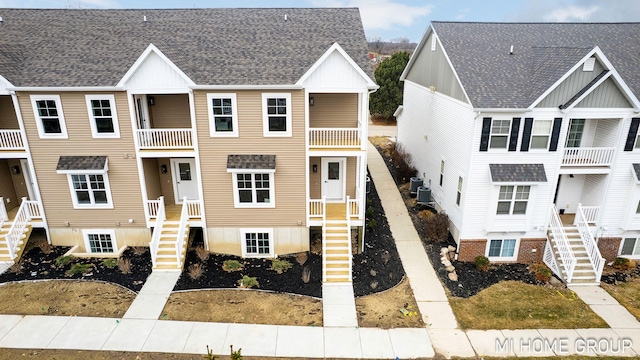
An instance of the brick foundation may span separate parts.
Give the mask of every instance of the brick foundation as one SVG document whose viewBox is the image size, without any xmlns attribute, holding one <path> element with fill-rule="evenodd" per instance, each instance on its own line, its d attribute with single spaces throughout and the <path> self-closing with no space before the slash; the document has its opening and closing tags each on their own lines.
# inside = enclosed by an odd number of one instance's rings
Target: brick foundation
<svg viewBox="0 0 640 360">
<path fill-rule="evenodd" d="M 517 260 L 518 263 L 530 264 L 535 263 L 541 263 L 543 260 L 544 250 L 547 239 L 545 238 L 521 238 Z"/>
<path fill-rule="evenodd" d="M 604 238 L 599 238 L 598 243 L 598 247 L 601 254 L 606 260 L 608 262 L 613 261 L 618 255 L 618 251 L 620 247 L 622 241 L 621 237 L 606 238 L 602 237 Z"/>
<path fill-rule="evenodd" d="M 461 239 L 459 243 L 458 250 L 458 261 L 469 262 L 473 262 L 477 256 L 484 256 L 486 249 L 487 239 Z"/>
</svg>

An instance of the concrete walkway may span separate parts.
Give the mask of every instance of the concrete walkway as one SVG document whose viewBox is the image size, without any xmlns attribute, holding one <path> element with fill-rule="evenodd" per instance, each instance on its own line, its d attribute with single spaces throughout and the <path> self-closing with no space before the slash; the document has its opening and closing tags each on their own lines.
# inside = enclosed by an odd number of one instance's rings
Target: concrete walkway
<svg viewBox="0 0 640 360">
<path fill-rule="evenodd" d="M 159 318 L 174 287 L 182 272 L 176 271 L 169 271 L 165 272 L 159 271 L 154 271 L 147 279 L 145 283 L 133 302 L 123 317 L 123 319 L 140 319 L 155 320 Z"/>
<path fill-rule="evenodd" d="M 328 282 L 322 285 L 323 324 L 324 327 L 347 327 L 358 328 L 357 314 L 355 303 L 355 299 L 353 287 L 351 283 L 332 283 Z"/>
<path fill-rule="evenodd" d="M 578 297 L 591 307 L 592 310 L 598 315 L 613 329 L 640 329 L 640 324 L 634 316 L 607 292 L 599 286 L 570 286 L 569 289 L 575 292 Z"/>
</svg>

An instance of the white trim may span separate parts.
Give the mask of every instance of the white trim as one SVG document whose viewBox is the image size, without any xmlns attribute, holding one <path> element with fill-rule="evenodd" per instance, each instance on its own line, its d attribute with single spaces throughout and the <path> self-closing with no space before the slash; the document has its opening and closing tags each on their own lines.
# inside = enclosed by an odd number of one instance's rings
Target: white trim
<svg viewBox="0 0 640 360">
<path fill-rule="evenodd" d="M 236 171 L 232 172 L 232 180 L 234 203 L 234 208 L 276 208 L 275 199 L 275 176 L 273 175 L 273 171 L 263 171 L 258 169 L 254 169 L 250 171 Z M 256 194 L 255 179 L 255 174 L 269 174 L 269 203 L 260 203 L 256 202 L 257 198 Z M 241 203 L 239 197 L 239 192 L 237 174 L 251 174 L 252 192 L 252 203 Z"/>
<path fill-rule="evenodd" d="M 190 87 L 196 84 L 178 67 L 166 56 L 151 42 L 149 45 L 126 73 L 125 74 L 122 79 L 118 82 L 117 87 L 126 88 L 126 84 L 144 62 L 149 55 L 153 52 L 157 55 L 170 66 L 173 70 L 177 72 Z M 150 93 L 158 93 L 158 90 L 154 90 Z"/>
<path fill-rule="evenodd" d="M 20 165 L 22 172 L 25 184 L 25 186 L 27 189 L 29 200 L 35 201 L 39 201 L 35 187 L 35 183 L 34 178 L 29 166 L 29 160 L 25 158 L 20 158 Z"/>
<path fill-rule="evenodd" d="M 189 89 L 198 90 L 300 90 L 304 88 L 304 87 L 300 85 L 288 84 L 279 85 L 275 84 L 265 85 L 249 85 L 251 84 L 237 85 L 230 84 L 226 85 L 192 85 L 188 86 Z"/>
<path fill-rule="evenodd" d="M 539 118 L 533 120 L 530 134 L 529 145 L 529 150 L 534 152 L 539 151 L 548 151 L 553 132 L 553 126 L 554 120 L 552 119 Z M 534 134 L 536 123 L 541 122 L 542 121 L 549 122 L 550 126 L 549 127 L 549 132 L 546 134 Z M 543 148 L 533 147 L 533 141 L 534 137 L 543 137 L 546 136 L 547 138 L 546 146 Z"/>
<path fill-rule="evenodd" d="M 292 112 L 291 93 L 262 93 L 262 105 L 263 127 L 263 137 L 292 137 Z M 269 131 L 269 119 L 268 108 L 267 104 L 268 100 L 274 98 L 286 98 L 286 113 L 285 117 L 286 127 L 286 131 Z"/>
<path fill-rule="evenodd" d="M 119 123 L 117 113 L 115 97 L 113 94 L 95 94 L 97 95 L 90 94 L 86 94 L 85 97 L 89 119 L 90 124 L 93 138 L 120 138 Z M 93 108 L 91 102 L 93 100 L 108 100 L 110 105 L 111 113 L 111 119 L 114 130 L 114 133 L 98 133 L 97 126 L 93 112 Z"/>
<path fill-rule="evenodd" d="M 334 51 L 336 51 L 345 58 L 345 59 L 356 71 L 365 81 L 368 89 L 378 89 L 379 87 L 353 60 L 342 48 L 336 41 L 311 67 L 296 83 L 296 85 L 302 86 L 307 79 L 319 68 Z"/>
<path fill-rule="evenodd" d="M 346 180 L 347 172 L 346 174 L 347 161 L 347 157 L 321 157 L 321 193 L 322 197 L 326 199 L 327 202 L 346 202 L 346 186 L 347 178 Z M 327 198 L 326 184 L 328 173 L 328 162 L 340 162 L 340 177 L 342 185 L 342 190 L 340 198 Z"/>
<path fill-rule="evenodd" d="M 8 91 L 33 92 L 87 92 L 110 91 L 108 92 L 117 91 L 124 91 L 126 88 L 115 86 L 100 86 L 92 87 L 88 86 L 70 87 L 18 87 L 12 86 L 7 88 Z"/>
<path fill-rule="evenodd" d="M 175 204 L 182 204 L 183 200 L 184 194 L 179 194 L 178 184 L 179 168 L 179 163 L 189 163 L 191 174 L 191 178 L 192 186 L 198 187 L 198 175 L 196 169 L 196 163 L 195 158 L 191 157 L 187 157 L 183 158 L 170 158 L 170 166 L 171 170 L 172 184 L 174 195 Z M 186 199 L 191 200 L 200 200 L 201 198 L 196 199 L 188 198 Z M 197 190 L 198 196 L 201 193 Z"/>
<path fill-rule="evenodd" d="M 456 189 L 456 199 L 454 203 L 458 208 L 462 208 L 462 200 L 464 192 L 465 182 L 463 175 L 459 175 L 457 184 Z M 458 193 L 460 195 L 460 199 L 458 202 Z"/>
<path fill-rule="evenodd" d="M 520 241 L 521 239 L 517 237 L 511 237 L 508 234 L 501 238 L 496 237 L 494 238 L 489 237 L 486 243 L 485 256 L 491 261 L 503 262 L 516 261 L 518 257 Z M 504 240 L 515 240 L 513 256 L 507 257 L 509 256 L 489 256 L 490 246 L 492 240 L 498 240 L 502 241 L 500 249 L 501 255 L 503 250 Z"/>
<path fill-rule="evenodd" d="M 109 178 L 107 173 L 102 174 L 76 173 L 66 173 L 71 197 L 74 209 L 114 209 L 111 193 Z M 107 202 L 106 204 L 95 204 L 95 201 L 93 197 L 93 189 L 91 189 L 91 185 L 89 180 L 87 177 L 90 175 L 102 175 L 105 188 L 104 190 L 106 194 Z M 78 201 L 76 191 L 74 188 L 72 178 L 73 175 L 85 175 L 85 179 L 88 188 L 86 189 L 92 202 L 93 203 L 87 204 L 79 204 Z"/>
<path fill-rule="evenodd" d="M 240 239 L 242 250 L 242 257 L 268 258 L 272 258 L 275 257 L 274 248 L 275 250 L 274 237 L 274 228 L 239 228 L 240 235 Z M 269 238 L 268 237 L 269 245 L 269 254 L 247 253 L 246 244 L 246 234 L 250 233 L 267 233 Z"/>
<path fill-rule="evenodd" d="M 238 109 L 237 102 L 236 93 L 207 93 L 207 108 L 209 120 L 210 137 L 239 137 L 238 120 Z M 232 121 L 232 132 L 227 132 L 217 131 L 215 127 L 215 118 L 217 117 L 213 114 L 212 99 L 230 99 L 232 111 L 231 115 Z M 225 115 L 217 115 L 220 117 L 225 117 Z"/>
<path fill-rule="evenodd" d="M 34 114 L 35 120 L 39 135 L 40 139 L 68 139 L 68 135 L 61 100 L 59 95 L 30 95 L 30 98 Z M 41 118 L 38 111 L 37 105 L 37 101 L 42 101 L 51 100 L 55 101 L 55 104 L 58 115 L 58 119 L 61 131 L 61 133 L 57 134 L 53 134 L 45 133 Z"/>
<path fill-rule="evenodd" d="M 276 171 L 276 169 L 246 169 L 234 168 L 230 168 L 232 169 L 227 169 L 227 172 L 230 173 L 245 173 L 250 172 L 269 173 L 275 173 Z"/>
<path fill-rule="evenodd" d="M 85 252 L 95 254 L 110 254 L 118 252 L 117 242 L 115 232 L 113 229 L 82 229 L 82 233 L 85 246 Z M 95 252 L 91 251 L 90 242 L 88 236 L 91 235 L 97 235 L 104 234 L 109 235 L 111 239 L 111 245 L 112 243 L 113 252 Z"/>
</svg>

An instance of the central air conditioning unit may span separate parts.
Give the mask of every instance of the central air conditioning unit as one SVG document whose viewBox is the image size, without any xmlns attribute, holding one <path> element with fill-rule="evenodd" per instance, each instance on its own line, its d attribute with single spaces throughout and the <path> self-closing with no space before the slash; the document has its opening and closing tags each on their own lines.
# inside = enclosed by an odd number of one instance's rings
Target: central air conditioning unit
<svg viewBox="0 0 640 360">
<path fill-rule="evenodd" d="M 417 203 L 422 204 L 427 204 L 431 202 L 431 189 L 428 187 L 423 186 L 419 186 L 417 189 Z"/>
<path fill-rule="evenodd" d="M 417 193 L 418 188 L 422 186 L 423 186 L 423 179 L 418 177 L 411 177 L 410 180 L 410 192 L 412 195 Z"/>
</svg>

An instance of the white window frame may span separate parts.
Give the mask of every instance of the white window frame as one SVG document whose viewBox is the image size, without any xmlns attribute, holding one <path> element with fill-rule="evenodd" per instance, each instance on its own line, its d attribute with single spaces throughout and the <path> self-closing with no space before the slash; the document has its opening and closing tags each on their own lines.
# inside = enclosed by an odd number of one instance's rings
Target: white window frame
<svg viewBox="0 0 640 360">
<path fill-rule="evenodd" d="M 489 138 L 489 149 L 502 150 L 507 150 L 509 145 L 509 138 L 512 124 L 512 120 L 508 119 L 492 119 L 491 124 Z M 506 133 L 494 133 L 494 122 L 496 122 L 499 121 L 503 124 L 503 123 L 508 121 L 509 125 Z M 506 139 L 504 147 L 496 147 L 492 146 L 493 139 L 499 137 L 505 137 Z"/>
<path fill-rule="evenodd" d="M 443 186 L 444 175 L 445 169 L 445 165 L 446 165 L 444 160 L 441 160 L 440 167 L 439 185 L 441 189 Z"/>
<path fill-rule="evenodd" d="M 485 255 L 489 260 L 494 261 L 516 261 L 518 256 L 520 241 L 520 239 L 516 238 L 489 238 L 487 242 L 485 253 Z M 513 254 L 512 256 L 501 256 L 504 249 L 504 242 L 507 240 L 513 240 L 515 241 L 514 245 Z M 490 250 L 492 241 L 501 241 L 500 250 L 500 256 L 490 256 Z"/>
<path fill-rule="evenodd" d="M 634 149 L 640 149 L 640 131 L 636 137 L 636 141 L 634 147 Z"/>
<path fill-rule="evenodd" d="M 118 252 L 118 248 L 117 243 L 115 232 L 113 229 L 83 229 L 82 231 L 85 247 L 87 253 L 98 254 L 113 254 Z M 112 252 L 93 252 L 90 245 L 89 235 L 109 235 L 113 250 Z"/>
<path fill-rule="evenodd" d="M 263 137 L 292 137 L 292 114 L 291 93 L 262 93 L 262 102 L 263 124 Z M 268 100 L 274 98 L 286 98 L 286 131 L 269 131 L 269 122 L 268 105 L 267 107 Z"/>
<path fill-rule="evenodd" d="M 244 257 L 267 258 L 271 258 L 275 257 L 274 250 L 275 246 L 274 241 L 274 232 L 273 228 L 240 228 L 240 240 L 242 248 L 242 256 Z M 269 242 L 269 254 L 251 253 L 247 253 L 246 234 L 257 234 L 260 233 L 267 233 Z"/>
<path fill-rule="evenodd" d="M 210 137 L 239 137 L 238 122 L 238 110 L 236 93 L 207 93 L 207 106 L 209 119 L 210 133 Z M 213 99 L 230 99 L 232 112 L 231 116 L 232 120 L 232 131 L 229 132 L 225 131 L 217 131 L 215 124 L 216 117 L 229 117 L 226 115 L 214 115 L 213 110 L 213 105 L 212 103 Z"/>
<path fill-rule="evenodd" d="M 630 237 L 623 237 L 621 243 L 620 242 L 619 256 L 629 258 L 640 258 L 640 237 L 634 237 L 633 235 Z M 632 253 L 630 254 L 623 255 L 622 253 L 623 247 L 624 249 L 624 244 L 627 239 L 630 239 L 635 240 L 634 246 L 632 250 Z M 634 254 L 637 250 L 638 254 Z"/>
<path fill-rule="evenodd" d="M 456 195 L 456 206 L 460 207 L 461 203 L 462 194 L 463 192 L 464 180 L 462 176 L 458 176 L 458 181 Z"/>
<path fill-rule="evenodd" d="M 232 174 L 234 205 L 235 208 L 276 208 L 275 197 L 275 170 L 253 169 L 239 170 L 241 169 L 233 169 Z M 256 199 L 255 174 L 269 174 L 269 203 L 259 203 L 255 202 Z M 251 174 L 252 188 L 252 195 L 253 203 L 244 203 L 240 202 L 238 183 L 238 174 Z"/>
<path fill-rule="evenodd" d="M 496 216 L 526 216 L 529 208 L 529 201 L 532 197 L 532 185 L 504 184 L 506 185 L 498 185 L 498 199 L 496 203 Z M 498 207 L 501 202 L 510 202 L 509 214 L 502 214 L 498 213 Z M 514 214 L 515 202 L 525 202 L 526 204 L 525 212 L 522 214 Z M 503 187 L 512 187 L 511 198 L 509 199 L 500 199 L 501 189 Z M 519 188 L 523 187 L 528 187 L 528 194 L 526 199 L 519 199 L 517 196 Z"/>
<path fill-rule="evenodd" d="M 109 178 L 107 172 L 100 172 L 80 170 L 76 170 L 74 171 L 66 172 L 70 193 L 72 200 L 74 209 L 114 209 L 110 186 Z M 90 183 L 88 177 L 91 175 L 102 175 L 107 199 L 107 204 L 95 204 L 93 192 L 90 187 Z M 91 201 L 91 204 L 80 204 L 78 201 L 76 191 L 74 188 L 72 177 L 74 175 L 84 175 L 88 185 L 88 190 Z"/>
<path fill-rule="evenodd" d="M 98 95 L 85 95 L 89 119 L 93 138 L 120 138 L 119 124 L 118 119 L 116 107 L 115 96 L 111 94 L 102 94 Z M 97 128 L 96 119 L 93 113 L 93 107 L 91 103 L 94 100 L 108 100 L 110 105 L 111 113 L 111 119 L 114 131 L 111 133 L 99 133 Z"/>
<path fill-rule="evenodd" d="M 68 135 L 61 100 L 59 95 L 30 95 L 30 99 L 32 104 L 35 120 L 39 135 L 40 139 L 68 139 Z M 61 133 L 45 133 L 44 127 L 41 116 L 39 114 L 37 103 L 37 101 L 46 101 L 48 100 L 53 100 L 55 104 L 58 115 L 58 119 L 61 131 Z"/>
<path fill-rule="evenodd" d="M 535 120 L 532 127 L 531 132 L 531 136 L 529 150 L 548 150 L 552 133 L 553 125 L 553 120 L 541 119 L 539 120 Z M 541 122 L 545 122 L 549 123 L 548 133 L 536 133 L 536 124 L 540 124 Z M 546 137 L 546 143 L 544 147 L 538 147 L 534 146 L 534 138 L 538 137 Z"/>
</svg>

